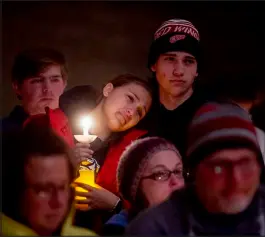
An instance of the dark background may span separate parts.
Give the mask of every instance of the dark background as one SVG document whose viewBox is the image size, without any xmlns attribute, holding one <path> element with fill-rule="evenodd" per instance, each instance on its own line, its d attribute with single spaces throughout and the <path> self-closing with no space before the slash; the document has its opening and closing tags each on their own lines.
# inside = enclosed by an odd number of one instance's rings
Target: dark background
<svg viewBox="0 0 265 237">
<path fill-rule="evenodd" d="M 202 46 L 204 53 L 203 70 L 200 76 L 202 82 L 214 84 L 216 76 L 223 72 L 236 72 L 248 69 L 252 74 L 257 74 L 259 83 L 264 82 L 265 48 L 265 2 L 238 1 L 234 2 L 152 2 L 84 2 L 55 2 L 48 1 L 44 2 L 3 2 L 2 9 L 3 13 L 2 38 L 3 44 L 2 48 L 3 54 L 3 78 L 2 83 L 3 93 L 1 99 L 4 103 L 2 115 L 7 115 L 14 105 L 18 103 L 11 87 L 11 69 L 14 58 L 18 52 L 27 48 L 39 46 L 48 46 L 56 48 L 64 53 L 68 62 L 69 70 L 69 79 L 68 88 L 81 84 L 92 84 L 99 89 L 103 83 L 119 74 L 129 72 L 145 78 L 151 74 L 146 67 L 148 50 L 154 32 L 164 20 L 172 18 L 182 18 L 192 21 L 200 33 Z M 251 87 L 253 81 L 250 77 L 246 84 Z"/>
</svg>

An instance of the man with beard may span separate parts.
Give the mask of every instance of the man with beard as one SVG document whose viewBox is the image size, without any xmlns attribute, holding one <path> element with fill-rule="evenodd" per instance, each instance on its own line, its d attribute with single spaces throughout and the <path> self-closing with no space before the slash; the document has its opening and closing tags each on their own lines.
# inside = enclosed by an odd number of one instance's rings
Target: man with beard
<svg viewBox="0 0 265 237">
<path fill-rule="evenodd" d="M 238 106 L 231 104 L 227 104 L 207 103 L 199 109 L 191 123 L 188 134 L 188 148 L 186 154 L 191 168 L 190 172 L 194 182 L 181 190 L 174 193 L 168 200 L 144 213 L 131 223 L 127 230 L 127 235 L 170 235 L 174 236 L 185 235 L 248 235 L 265 236 L 265 192 L 264 187 L 260 185 L 260 179 L 264 177 L 263 162 L 254 127 L 247 112 Z"/>
</svg>

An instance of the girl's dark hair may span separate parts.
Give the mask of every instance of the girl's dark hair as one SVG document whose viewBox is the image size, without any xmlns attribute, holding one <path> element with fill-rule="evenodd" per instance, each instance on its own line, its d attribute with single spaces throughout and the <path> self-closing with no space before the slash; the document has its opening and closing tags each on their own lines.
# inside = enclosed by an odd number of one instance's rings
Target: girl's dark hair
<svg viewBox="0 0 265 237">
<path fill-rule="evenodd" d="M 152 97 L 153 93 L 152 86 L 149 82 L 149 81 L 144 80 L 132 74 L 128 73 L 127 74 L 123 74 L 119 75 L 116 77 L 112 79 L 105 84 L 104 85 L 102 89 L 104 88 L 104 87 L 107 83 L 111 83 L 112 84 L 114 88 L 124 86 L 132 83 L 135 84 L 139 85 L 146 89 L 146 92 L 147 90 Z M 101 100 L 102 100 L 103 96 L 102 94 L 100 95 L 97 101 L 98 104 Z"/>
<path fill-rule="evenodd" d="M 152 76 L 148 78 L 148 81 L 152 89 L 153 95 L 154 93 L 154 98 L 157 98 L 159 101 L 158 97 L 159 99 L 159 85 L 156 78 L 156 73 L 154 72 L 152 72 Z"/>
<path fill-rule="evenodd" d="M 148 92 L 152 93 L 151 87 L 150 86 L 148 82 L 132 74 L 126 73 L 128 74 L 123 74 L 119 75 L 108 82 L 113 84 L 114 88 L 117 87 L 123 86 L 128 84 L 133 83 L 143 86 Z"/>
<path fill-rule="evenodd" d="M 25 166 L 30 158 L 33 159 L 36 155 L 43 159 L 49 159 L 49 156 L 54 155 L 64 155 L 68 162 L 69 173 L 71 182 L 72 182 L 75 176 L 74 169 L 71 162 L 72 154 L 66 143 L 53 132 L 51 128 L 36 126 L 38 125 L 29 123 L 23 130 L 11 134 L 11 133 L 3 137 L 3 147 L 2 151 L 3 163 L 3 205 L 2 205 L 4 214 L 19 222 L 23 223 L 25 222 L 21 216 L 20 210 L 21 196 L 24 191 L 26 186 L 24 172 Z M 70 200 L 71 204 L 72 200 Z"/>
</svg>

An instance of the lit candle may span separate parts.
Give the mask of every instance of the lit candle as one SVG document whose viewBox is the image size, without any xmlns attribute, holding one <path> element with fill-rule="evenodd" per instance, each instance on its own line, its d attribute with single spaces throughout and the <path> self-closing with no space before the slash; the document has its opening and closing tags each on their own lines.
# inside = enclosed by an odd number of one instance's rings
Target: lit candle
<svg viewBox="0 0 265 237">
<path fill-rule="evenodd" d="M 81 128 L 82 126 L 83 134 L 81 135 L 74 135 L 75 139 L 79 142 L 84 143 L 89 143 L 93 142 L 96 138 L 98 136 L 94 135 L 91 135 L 89 132 L 93 123 L 92 118 L 89 116 L 85 116 L 81 118 L 80 122 Z"/>
<path fill-rule="evenodd" d="M 92 158 L 86 161 L 82 161 L 81 164 L 79 171 L 79 177 L 74 181 L 78 182 L 90 185 L 90 186 L 100 188 L 95 182 L 95 173 L 98 172 L 92 168 L 97 168 L 92 165 L 94 159 Z M 75 139 L 79 142 L 84 143 L 89 143 L 93 142 L 96 138 L 98 136 L 90 134 L 89 131 L 90 130 L 93 123 L 92 118 L 88 116 L 84 116 L 86 117 L 81 118 L 80 122 L 81 128 L 82 126 L 83 134 L 81 135 L 74 135 Z M 74 206 L 78 209 L 83 210 L 87 210 L 89 205 L 85 204 L 77 204 Z M 86 192 L 88 191 L 80 187 L 75 187 L 76 191 L 82 192 Z M 76 196 L 75 199 L 78 200 L 84 200 L 87 198 L 83 197 Z"/>
<path fill-rule="evenodd" d="M 90 129 L 92 124 L 92 120 L 91 117 L 87 116 L 85 118 L 84 116 L 81 120 L 81 125 L 83 129 L 83 134 L 84 136 L 88 136 L 89 134 L 89 129 Z"/>
</svg>

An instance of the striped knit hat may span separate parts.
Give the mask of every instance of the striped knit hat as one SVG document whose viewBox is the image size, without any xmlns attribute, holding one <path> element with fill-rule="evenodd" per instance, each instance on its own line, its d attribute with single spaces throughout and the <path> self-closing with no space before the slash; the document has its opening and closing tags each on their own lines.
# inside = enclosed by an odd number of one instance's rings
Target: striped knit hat
<svg viewBox="0 0 265 237">
<path fill-rule="evenodd" d="M 199 60 L 200 52 L 199 42 L 200 40 L 199 32 L 192 23 L 186 20 L 180 19 L 173 19 L 163 22 L 162 24 L 157 30 L 154 35 L 153 41 L 150 48 L 149 52 L 148 61 L 148 68 L 155 64 L 160 54 L 172 51 L 183 51 L 189 53 L 195 57 L 198 63 Z"/>
<path fill-rule="evenodd" d="M 147 137 L 145 138 L 139 139 L 133 142 L 126 149 L 121 156 L 118 166 L 117 173 L 117 181 L 118 189 L 123 198 L 128 201 L 132 203 L 135 201 L 141 178 L 149 160 L 153 157 L 154 154 L 161 151 L 170 150 L 176 152 L 177 156 L 181 158 L 181 156 L 179 152 L 173 144 L 162 138 L 156 137 Z M 164 157 L 165 159 L 168 157 Z"/>
<path fill-rule="evenodd" d="M 260 154 L 260 150 L 257 139 L 255 129 L 249 115 L 245 110 L 234 104 L 222 103 L 224 104 L 214 103 L 206 103 L 197 111 L 191 123 L 188 131 L 187 152 L 187 161 L 190 167 L 194 167 L 203 159 L 210 154 L 218 149 L 238 147 L 248 147 Z"/>
</svg>

